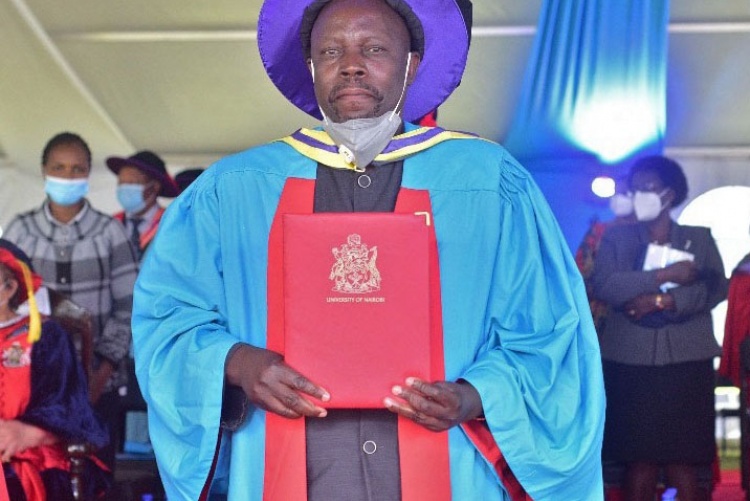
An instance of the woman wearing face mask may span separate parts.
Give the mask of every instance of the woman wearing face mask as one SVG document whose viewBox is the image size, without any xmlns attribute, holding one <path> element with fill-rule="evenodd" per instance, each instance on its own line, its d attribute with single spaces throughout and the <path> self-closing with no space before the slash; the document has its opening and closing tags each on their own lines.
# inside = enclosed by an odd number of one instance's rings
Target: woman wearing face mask
<svg viewBox="0 0 750 501">
<path fill-rule="evenodd" d="M 133 289 L 137 271 L 136 257 L 121 224 L 111 217 L 94 209 L 85 198 L 91 169 L 91 152 L 85 141 L 76 134 L 65 132 L 52 137 L 44 148 L 42 155 L 42 171 L 47 197 L 39 208 L 17 215 L 9 224 L 3 236 L 28 254 L 47 287 L 67 297 L 88 310 L 93 322 L 94 366 L 89 385 L 91 399 L 107 421 L 117 419 L 112 413 L 118 398 L 117 389 L 126 384 L 126 376 L 122 368 L 129 351 L 131 338 L 130 325 Z M 114 463 L 114 450 L 102 459 L 109 463 Z"/>
<path fill-rule="evenodd" d="M 665 474 L 669 485 L 676 487 L 681 501 L 706 499 L 699 487 L 696 467 L 710 465 L 715 456 L 714 425 L 714 382 L 713 359 L 721 353 L 713 334 L 711 309 L 727 296 L 727 280 L 716 244 L 708 228 L 679 225 L 671 219 L 670 211 L 686 199 L 688 188 L 684 173 L 676 162 L 660 155 L 639 159 L 632 167 L 628 177 L 637 224 L 612 227 L 603 236 L 592 275 L 592 286 L 595 297 L 609 305 L 610 313 L 601 338 L 601 346 L 608 403 L 603 452 L 603 460 L 625 465 L 625 493 L 628 500 L 652 499 L 660 472 Z M 644 271 L 644 261 L 649 243 L 690 253 L 693 260 L 683 260 L 661 268 Z"/>
</svg>

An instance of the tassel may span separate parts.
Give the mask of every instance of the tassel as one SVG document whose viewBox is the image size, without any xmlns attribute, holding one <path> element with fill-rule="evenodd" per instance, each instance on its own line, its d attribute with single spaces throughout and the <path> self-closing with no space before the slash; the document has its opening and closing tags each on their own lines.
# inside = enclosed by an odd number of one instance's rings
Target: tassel
<svg viewBox="0 0 750 501">
<path fill-rule="evenodd" d="M 34 289 L 32 275 L 27 265 L 18 259 L 18 263 L 20 266 L 22 271 L 27 292 L 27 299 L 29 307 L 29 330 L 28 339 L 29 343 L 34 343 L 40 339 L 41 333 L 41 319 L 38 307 L 34 293 Z"/>
</svg>

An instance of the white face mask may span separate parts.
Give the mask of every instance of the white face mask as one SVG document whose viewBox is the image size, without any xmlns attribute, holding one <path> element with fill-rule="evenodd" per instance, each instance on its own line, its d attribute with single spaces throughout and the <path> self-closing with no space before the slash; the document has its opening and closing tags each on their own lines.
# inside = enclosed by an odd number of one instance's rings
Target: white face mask
<svg viewBox="0 0 750 501">
<path fill-rule="evenodd" d="M 341 123 L 330 122 L 322 109 L 320 110 L 324 119 L 323 128 L 339 147 L 339 151 L 345 158 L 348 163 L 355 165 L 355 170 L 362 171 L 385 149 L 402 123 L 401 117 L 397 112 L 402 101 L 407 87 L 407 79 L 412 53 L 408 53 L 404 78 L 401 94 L 395 108 L 389 113 L 385 113 L 378 117 L 349 120 Z M 311 61 L 312 73 L 314 82 L 314 68 Z"/>
<path fill-rule="evenodd" d="M 633 200 L 630 196 L 620 193 L 616 193 L 611 197 L 609 202 L 610 210 L 618 217 L 622 217 L 630 215 L 633 211 Z"/>
<path fill-rule="evenodd" d="M 660 193 L 636 191 L 633 197 L 633 206 L 637 221 L 652 221 L 658 217 L 664 209 L 661 198 L 667 191 L 666 189 Z"/>
</svg>

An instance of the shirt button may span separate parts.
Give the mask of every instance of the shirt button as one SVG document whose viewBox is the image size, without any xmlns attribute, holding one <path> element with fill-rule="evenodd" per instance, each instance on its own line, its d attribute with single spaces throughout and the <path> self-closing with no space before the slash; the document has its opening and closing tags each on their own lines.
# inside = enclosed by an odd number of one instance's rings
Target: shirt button
<svg viewBox="0 0 750 501">
<path fill-rule="evenodd" d="M 375 442 L 371 440 L 369 440 L 364 442 L 362 448 L 365 453 L 369 455 L 371 455 L 375 453 L 377 448 L 377 446 Z"/>
<path fill-rule="evenodd" d="M 357 178 L 357 182 L 358 186 L 364 189 L 368 188 L 372 183 L 372 181 L 370 177 L 366 174 L 362 174 Z"/>
<path fill-rule="evenodd" d="M 63 284 L 67 282 L 67 281 L 66 277 L 61 277 L 60 279 L 60 283 L 64 283 Z"/>
</svg>

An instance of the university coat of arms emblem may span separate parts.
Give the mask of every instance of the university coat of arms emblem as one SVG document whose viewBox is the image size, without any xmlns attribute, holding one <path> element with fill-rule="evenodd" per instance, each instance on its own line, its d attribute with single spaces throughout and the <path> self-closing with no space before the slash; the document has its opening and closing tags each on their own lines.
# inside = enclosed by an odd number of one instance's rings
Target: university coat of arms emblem
<svg viewBox="0 0 750 501">
<path fill-rule="evenodd" d="M 367 244 L 362 243 L 360 234 L 352 234 L 347 237 L 347 242 L 332 250 L 335 261 L 332 267 L 329 278 L 334 282 L 333 291 L 352 294 L 365 294 L 380 290 L 381 277 L 376 265 L 377 255 L 377 246 L 368 248 Z"/>
<path fill-rule="evenodd" d="M 17 368 L 29 366 L 31 362 L 31 348 L 29 347 L 25 349 L 19 342 L 13 342 L 9 347 L 3 350 L 2 355 L 2 363 L 4 367 L 13 368 Z"/>
</svg>

